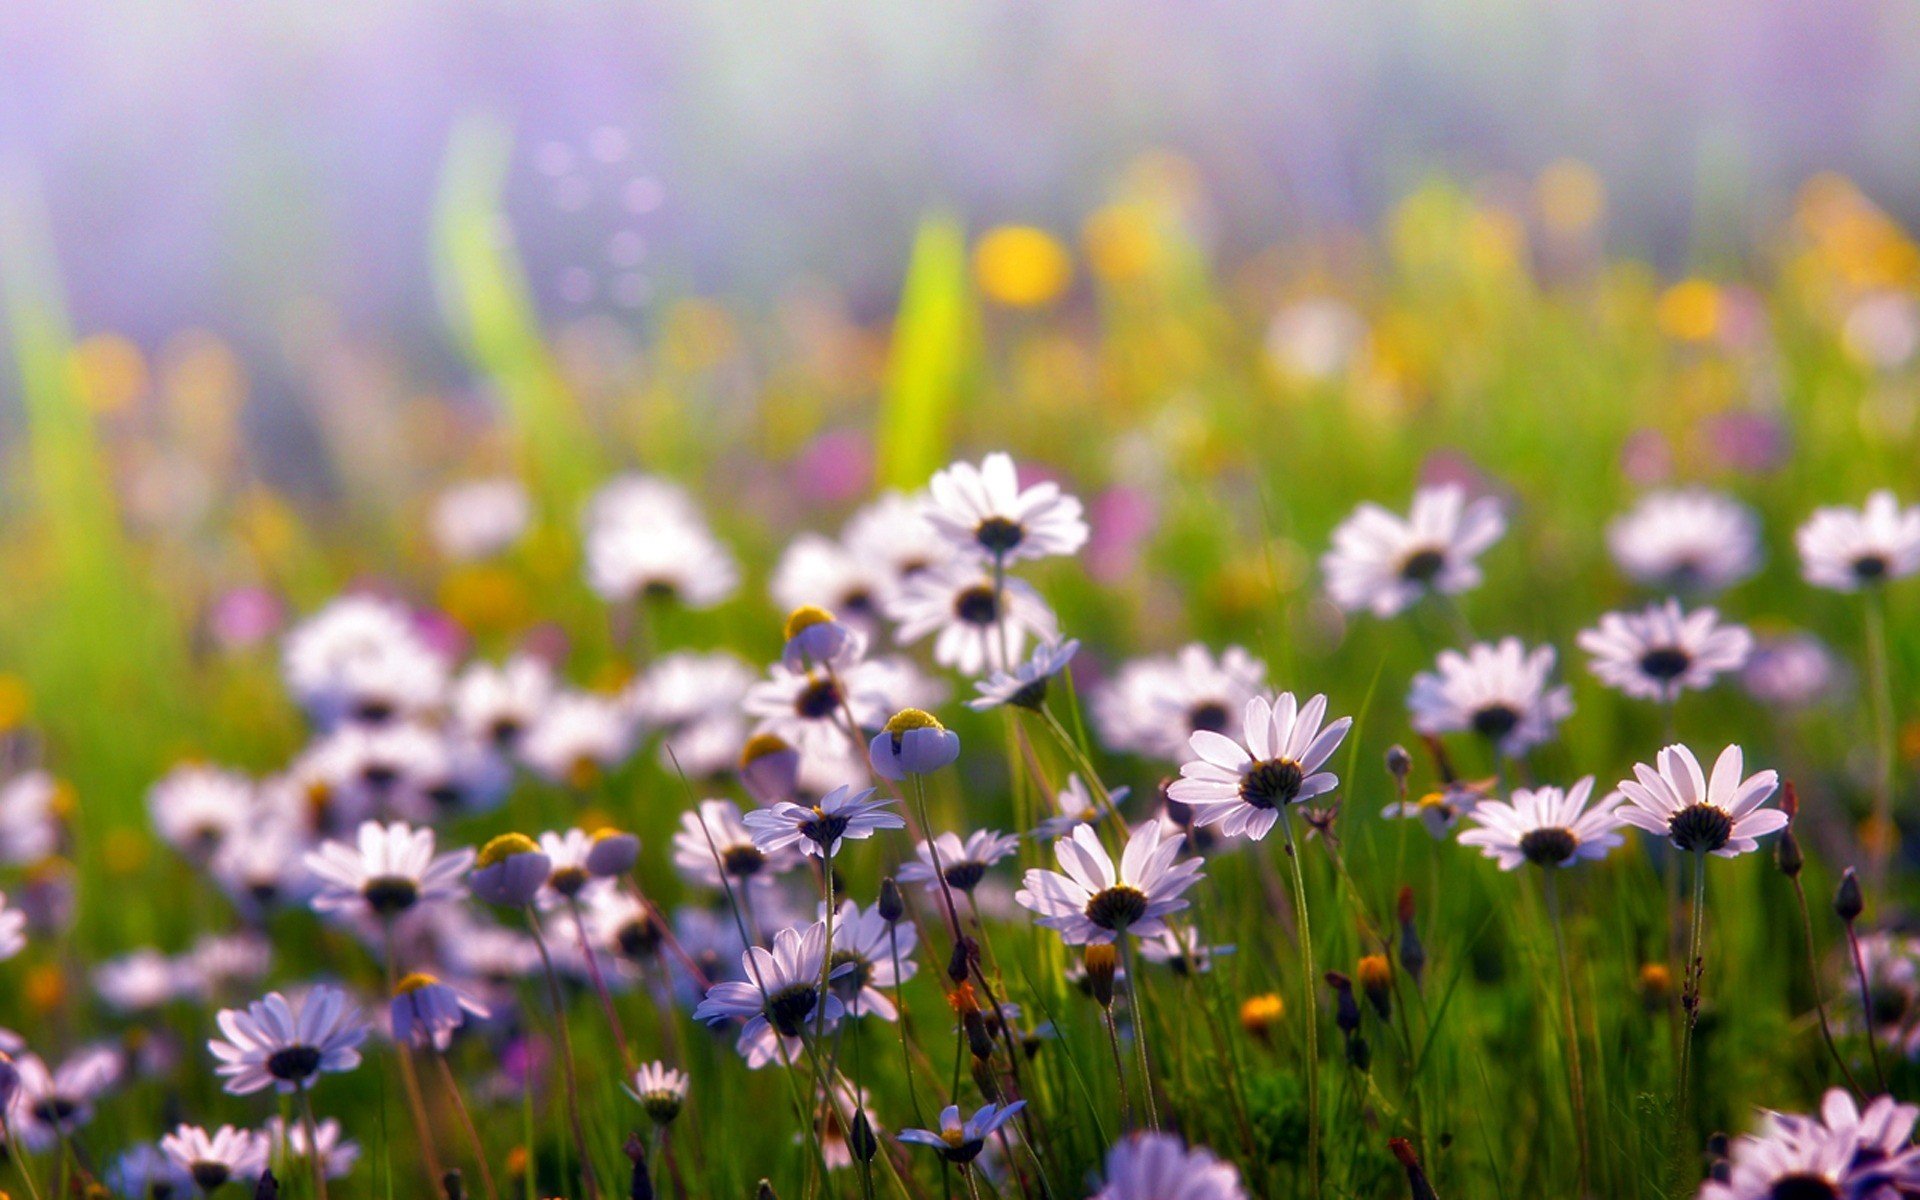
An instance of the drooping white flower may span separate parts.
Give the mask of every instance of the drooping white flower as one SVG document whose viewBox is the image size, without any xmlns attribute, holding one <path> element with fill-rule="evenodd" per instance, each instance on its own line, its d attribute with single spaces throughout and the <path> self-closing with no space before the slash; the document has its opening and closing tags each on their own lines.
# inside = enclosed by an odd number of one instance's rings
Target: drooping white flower
<svg viewBox="0 0 1920 1200">
<path fill-rule="evenodd" d="M 990 571 L 976 564 L 959 563 L 924 571 L 906 582 L 890 605 L 889 614 L 897 623 L 897 640 L 906 645 L 932 636 L 934 662 L 968 675 L 1007 669 L 1023 655 L 1029 636 L 1050 642 L 1058 639 L 1057 619 L 1036 591 L 1022 579 L 1004 578 L 997 584 Z"/>
<path fill-rule="evenodd" d="M 435 544 L 443 555 L 455 561 L 488 558 L 510 548 L 525 532 L 532 519 L 532 503 L 523 484 L 510 476 L 467 481 L 447 488 L 435 498 L 429 523 Z"/>
</svg>

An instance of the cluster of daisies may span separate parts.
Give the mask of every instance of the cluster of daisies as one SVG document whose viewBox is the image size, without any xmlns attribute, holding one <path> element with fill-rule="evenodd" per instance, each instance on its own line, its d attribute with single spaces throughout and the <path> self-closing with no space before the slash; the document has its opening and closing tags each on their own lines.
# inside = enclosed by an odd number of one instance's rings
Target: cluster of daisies
<svg viewBox="0 0 1920 1200">
<path fill-rule="evenodd" d="M 657 653 L 617 693 L 569 685 L 558 652 L 465 662 L 446 622 L 371 592 L 343 595 L 292 629 L 283 642 L 283 680 L 312 725 L 309 744 L 265 778 L 195 762 L 156 782 L 148 802 L 157 835 L 230 900 L 228 926 L 175 955 L 147 947 L 98 966 L 91 982 L 103 1004 L 130 1023 L 182 1001 L 215 1015 L 199 1048 L 149 1038 L 39 1047 L 0 1030 L 0 1115 L 21 1172 L 92 1170 L 73 1153 L 102 1103 L 131 1078 L 168 1077 L 202 1054 L 230 1093 L 285 1098 L 259 1129 L 186 1125 L 111 1160 L 100 1180 L 129 1198 L 218 1191 L 230 1183 L 304 1175 L 317 1193 L 354 1169 L 361 1150 L 314 1093 L 372 1053 L 393 1054 L 430 1186 L 460 1169 L 498 1200 L 502 1164 L 469 1109 L 517 1101 L 512 1089 L 464 1088 L 448 1057 L 465 1037 L 563 1097 L 571 1146 L 564 1169 L 589 1199 L 647 1181 L 690 1094 L 679 1017 L 727 1031 L 746 1067 L 789 1073 L 809 1161 L 824 1171 L 910 1172 L 919 1146 L 973 1190 L 1058 1176 L 1021 1073 L 1037 1038 L 991 952 L 984 918 L 1027 917 L 1078 951 L 1074 979 L 1103 1011 L 1128 1133 L 1113 1144 L 1095 1187 L 1103 1200 L 1232 1200 L 1250 1194 L 1234 1166 L 1162 1129 L 1149 1060 L 1142 971 L 1204 972 L 1217 953 L 1189 904 L 1211 854 L 1283 834 L 1299 882 L 1295 837 L 1331 827 L 1340 780 L 1329 767 L 1352 727 L 1325 697 L 1271 688 L 1266 666 L 1243 649 L 1196 646 L 1119 664 L 1089 691 L 1091 722 L 1104 749 L 1179 767 L 1145 812 L 1103 774 L 1060 699 L 1079 647 L 1020 568 L 1078 552 L 1090 534 L 1079 500 L 996 454 L 945 468 L 919 496 L 888 495 L 852 516 L 837 538 L 803 534 L 780 558 L 770 589 L 788 615 L 778 658 L 762 668 L 723 651 Z M 1452 734 L 1483 740 L 1496 773 L 1415 799 L 1404 787 L 1388 809 L 1513 867 L 1561 868 L 1604 857 L 1634 826 L 1703 861 L 1747 852 L 1787 824 L 1774 770 L 1750 772 L 1739 745 L 1703 760 L 1675 740 L 1598 796 L 1594 779 L 1508 788 L 1573 711 L 1554 648 L 1507 638 L 1444 650 L 1406 695 L 1411 727 L 1439 749 Z M 1631 578 L 1670 593 L 1641 610 L 1603 614 L 1576 641 L 1601 683 L 1664 708 L 1731 675 L 1770 703 L 1804 702 L 1833 686 L 1836 655 L 1805 634 L 1762 641 L 1700 603 L 1759 568 L 1760 522 L 1729 497 L 1686 491 L 1649 497 L 1607 531 L 1608 548 Z M 1406 517 L 1366 504 L 1334 532 L 1322 575 L 1335 605 L 1385 618 L 1431 603 L 1465 627 L 1455 603 L 1507 529 L 1500 502 L 1453 485 L 1419 491 Z M 647 622 L 658 606 L 712 607 L 740 586 L 735 559 L 683 489 L 635 474 L 608 483 L 586 507 L 582 537 L 587 581 L 623 623 Z M 1815 1118 L 1782 1116 L 1730 1149 L 1702 1196 L 1759 1198 L 1804 1175 L 1851 1197 L 1920 1181 L 1907 1141 L 1916 1111 L 1879 1099 L 1860 1111 L 1842 1096 Z M 934 714 L 959 686 L 970 709 L 1005 711 L 1071 767 L 1057 778 L 1026 754 L 1045 809 L 1014 830 L 940 828 L 927 783 L 959 760 L 960 738 Z M 1798 534 L 1806 579 L 1821 587 L 1871 593 L 1920 569 L 1920 512 L 1877 493 L 1862 510 L 1822 509 Z M 33 867 L 30 903 L 0 905 L 0 960 L 72 919 L 47 870 L 67 838 L 57 783 L 26 769 L 0 787 L 0 862 Z M 634 834 L 615 825 L 619 772 L 648 748 L 689 790 L 667 856 L 686 904 L 657 905 L 661 877 Z M 455 558 L 498 552 L 532 520 L 524 492 L 492 480 L 436 507 L 435 536 Z M 936 1115 L 884 1113 L 839 1047 L 844 1029 L 865 1021 L 897 1032 L 910 1083 L 948 1102 Z M 359 950 L 326 975 L 258 994 L 277 970 L 265 923 L 287 909 L 311 912 Z M 923 971 L 943 976 L 974 1090 L 934 1070 L 903 1022 L 904 986 Z M 654 1131 L 627 1144 L 634 1182 L 604 1178 L 615 1135 L 582 1119 L 581 1076 L 614 1072 Z M 577 825 L 543 831 L 507 831 L 541 794 L 565 796 Z M 849 895 L 836 861 L 856 852 L 883 867 L 876 892 Z M 1920 993 L 1914 954 L 1882 941 L 1873 962 Z M 576 1054 L 570 1025 L 602 1025 L 618 1062 Z M 644 1016 L 669 1057 L 643 1062 L 632 1048 Z"/>
</svg>

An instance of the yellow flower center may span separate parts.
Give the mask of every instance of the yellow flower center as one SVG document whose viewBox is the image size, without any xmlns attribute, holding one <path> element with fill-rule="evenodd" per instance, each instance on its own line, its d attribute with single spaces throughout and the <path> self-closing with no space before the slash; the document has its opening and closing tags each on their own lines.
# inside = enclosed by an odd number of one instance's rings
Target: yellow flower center
<svg viewBox="0 0 1920 1200">
<path fill-rule="evenodd" d="M 786 619 L 784 629 L 784 638 L 791 640 L 805 630 L 818 625 L 834 622 L 835 618 L 831 612 L 818 606 L 806 605 L 793 610 Z"/>
<path fill-rule="evenodd" d="M 890 718 L 884 727 L 885 732 L 898 736 L 910 730 L 929 728 L 937 730 L 945 729 L 940 721 L 928 712 L 918 709 L 903 709 Z"/>
<path fill-rule="evenodd" d="M 517 854 L 538 853 L 538 846 L 532 839 L 523 834 L 510 832 L 494 837 L 483 846 L 476 860 L 478 867 L 491 867 Z"/>
</svg>

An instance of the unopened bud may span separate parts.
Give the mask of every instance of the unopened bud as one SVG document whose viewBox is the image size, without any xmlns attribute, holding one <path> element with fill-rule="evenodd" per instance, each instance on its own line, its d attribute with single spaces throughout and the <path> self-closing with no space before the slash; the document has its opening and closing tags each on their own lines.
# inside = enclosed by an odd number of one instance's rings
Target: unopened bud
<svg viewBox="0 0 1920 1200">
<path fill-rule="evenodd" d="M 1354 995 L 1350 978 L 1343 973 L 1336 971 L 1327 971 L 1324 980 L 1335 992 L 1337 1004 L 1336 1011 L 1336 1025 L 1345 1033 L 1350 1035 L 1359 1029 L 1361 1021 L 1360 1009 Z"/>
<path fill-rule="evenodd" d="M 763 1178 L 759 1183 L 756 1190 L 756 1200 L 778 1200 L 777 1194 L 769 1180 Z"/>
<path fill-rule="evenodd" d="M 1397 896 L 1397 912 L 1400 929 L 1398 948 L 1400 961 L 1417 987 L 1420 981 L 1426 964 L 1425 948 L 1419 937 L 1415 919 L 1415 898 L 1411 886 L 1402 886 Z"/>
<path fill-rule="evenodd" d="M 972 1064 L 971 1076 L 980 1094 L 990 1102 L 997 1104 L 1005 1102 L 1001 1082 L 988 1060 L 976 1059 Z"/>
<path fill-rule="evenodd" d="M 1389 1140 L 1389 1148 L 1406 1173 L 1413 1200 L 1439 1200 L 1411 1143 L 1403 1138 L 1394 1138 Z"/>
<path fill-rule="evenodd" d="M 1804 868 L 1804 854 L 1792 829 L 1789 825 L 1782 832 L 1775 845 L 1775 861 L 1781 872 L 1790 878 L 1797 878 Z"/>
<path fill-rule="evenodd" d="M 463 1177 L 458 1169 L 450 1169 L 444 1173 L 441 1179 L 442 1190 L 447 1200 L 465 1200 L 466 1196 Z"/>
<path fill-rule="evenodd" d="M 654 1200 L 654 1191 L 644 1143 L 638 1133 L 630 1133 L 622 1147 L 631 1164 L 628 1200 Z"/>
<path fill-rule="evenodd" d="M 1384 954 L 1374 954 L 1361 957 L 1356 968 L 1356 974 L 1365 996 L 1383 1021 L 1389 1020 L 1392 978 L 1392 970 L 1390 962 Z"/>
<path fill-rule="evenodd" d="M 1277 993 L 1266 993 L 1250 997 L 1242 1003 L 1240 1010 L 1240 1023 L 1247 1033 L 1264 1043 L 1270 1040 L 1272 1032 L 1284 1015 L 1284 1001 Z"/>
<path fill-rule="evenodd" d="M 968 978 L 970 971 L 970 952 L 971 948 L 969 940 L 963 937 L 956 943 L 950 956 L 947 971 L 950 982 L 957 986 Z"/>
<path fill-rule="evenodd" d="M 1094 943 L 1087 946 L 1084 953 L 1084 961 L 1088 987 L 1091 995 L 1103 1008 L 1110 1009 L 1114 1001 L 1115 981 L 1118 965 L 1118 952 L 1112 943 Z"/>
<path fill-rule="evenodd" d="M 904 915 L 905 911 L 904 899 L 894 879 L 890 875 L 881 881 L 877 904 L 879 915 L 889 924 L 897 923 Z"/>
<path fill-rule="evenodd" d="M 1404 796 L 1411 767 L 1411 758 L 1407 750 L 1399 744 L 1393 744 L 1386 752 L 1385 765 L 1401 795 Z"/>
<path fill-rule="evenodd" d="M 1347 1057 L 1351 1066 L 1362 1072 L 1369 1070 L 1371 1063 L 1371 1054 L 1370 1045 L 1364 1037 L 1354 1034 L 1347 1039 L 1346 1046 Z"/>
<path fill-rule="evenodd" d="M 267 1169 L 262 1173 L 255 1186 L 253 1194 L 255 1200 L 278 1200 L 280 1193 L 279 1181 L 271 1169 Z"/>
<path fill-rule="evenodd" d="M 975 1058 L 984 1062 L 992 1057 L 993 1049 L 993 1041 L 985 1017 L 979 1010 L 975 1009 L 964 1016 L 963 1025 L 970 1051 Z"/>
<path fill-rule="evenodd" d="M 849 1130 L 847 1139 L 849 1148 L 856 1159 L 863 1163 L 871 1163 L 876 1156 L 879 1148 L 878 1140 L 863 1106 L 856 1111 L 854 1120 Z"/>
<path fill-rule="evenodd" d="M 1834 899 L 1834 910 L 1843 922 L 1850 925 L 1864 912 L 1864 899 L 1855 870 L 1851 866 L 1845 870 Z"/>
</svg>

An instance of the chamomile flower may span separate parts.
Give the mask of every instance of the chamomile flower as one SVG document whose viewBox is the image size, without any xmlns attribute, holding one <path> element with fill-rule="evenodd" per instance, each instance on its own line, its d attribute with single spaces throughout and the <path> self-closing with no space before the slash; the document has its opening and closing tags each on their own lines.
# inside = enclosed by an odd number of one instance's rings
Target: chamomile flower
<svg viewBox="0 0 1920 1200">
<path fill-rule="evenodd" d="M 845 785 L 833 789 L 812 806 L 786 802 L 747 813 L 743 820 L 756 845 L 767 855 L 795 848 L 808 855 L 831 857 L 843 839 L 865 840 L 880 830 L 905 828 L 905 820 L 898 814 L 887 810 L 894 800 L 876 797 L 875 789 L 868 788 L 857 792 Z"/>
<path fill-rule="evenodd" d="M 897 1137 L 900 1141 L 930 1147 L 938 1151 L 947 1162 L 962 1166 L 972 1163 L 985 1147 L 986 1140 L 1016 1116 L 1026 1105 L 1023 1099 L 1004 1106 L 988 1103 L 963 1120 L 958 1106 L 949 1105 L 940 1113 L 940 1130 L 909 1129 L 898 1132 Z"/>
<path fill-rule="evenodd" d="M 641 1065 L 635 1073 L 631 1083 L 622 1085 L 623 1089 L 639 1104 L 657 1126 L 669 1125 L 678 1115 L 684 1104 L 689 1085 L 689 1078 L 685 1072 L 671 1068 L 658 1060 Z"/>
<path fill-rule="evenodd" d="M 848 729 L 849 719 L 861 729 L 878 729 L 900 705 L 895 701 L 896 677 L 874 659 L 835 668 L 795 671 L 778 662 L 770 667 L 767 679 L 751 686 L 744 699 L 745 713 L 759 720 L 755 733 L 775 735 L 798 750 L 803 757 L 848 756 L 854 749 L 853 735 Z"/>
<path fill-rule="evenodd" d="M 843 1002 L 829 990 L 823 997 L 819 987 L 827 945 L 825 924 L 816 922 L 802 931 L 788 927 L 775 932 L 772 948 L 749 947 L 741 959 L 747 978 L 741 981 L 720 981 L 709 988 L 693 1014 L 695 1019 L 714 1025 L 737 1019 L 745 1019 L 740 1045 L 747 1047 L 767 1031 L 785 1038 L 798 1038 L 818 1021 L 835 1022 L 844 1012 Z"/>
<path fill-rule="evenodd" d="M 1238 646 L 1229 646 L 1217 655 L 1197 642 L 1184 647 L 1175 655 L 1140 659 L 1124 664 L 1110 683 L 1096 692 L 1092 703 L 1093 721 L 1103 741 L 1110 749 L 1176 761 L 1186 753 L 1190 734 L 1204 730 L 1239 739 L 1245 704 L 1263 689 L 1267 666 Z"/>
<path fill-rule="evenodd" d="M 1475 560 L 1505 532 L 1505 521 L 1497 501 L 1489 496 L 1469 501 L 1465 489 L 1452 485 L 1418 490 L 1406 519 L 1372 503 L 1363 504 L 1333 532 L 1331 548 L 1321 561 L 1330 599 L 1344 611 L 1369 611 L 1381 618 L 1403 611 L 1429 592 L 1455 594 L 1476 586 L 1483 576 Z"/>
<path fill-rule="evenodd" d="M 1890 1200 L 1920 1185 L 1920 1150 L 1911 1145 L 1911 1135 L 1920 1109 L 1886 1096 L 1876 1097 L 1863 1112 L 1843 1089 L 1834 1088 L 1825 1095 L 1819 1117 L 1766 1113 L 1760 1133 L 1742 1136 L 1731 1145 L 1723 1179 L 1710 1180 L 1700 1190 L 1698 1200 Z"/>
<path fill-rule="evenodd" d="M 1705 690 L 1722 673 L 1739 670 L 1747 661 L 1754 639 L 1744 627 L 1723 623 L 1713 608 L 1699 608 L 1688 614 L 1676 599 L 1669 599 L 1638 612 L 1602 614 L 1597 627 L 1579 633 L 1576 643 L 1592 656 L 1589 666 L 1599 679 L 1630 696 L 1671 704 L 1687 689 Z"/>
<path fill-rule="evenodd" d="M 1463 785 L 1449 785 L 1420 796 L 1386 805 L 1381 811 L 1383 817 L 1420 820 L 1434 839 L 1444 838 L 1464 815 L 1468 815 L 1483 796 L 1476 789 Z"/>
<path fill-rule="evenodd" d="M 189 1175 L 203 1194 L 210 1195 L 232 1180 L 257 1179 L 267 1169 L 270 1146 L 265 1136 L 257 1132 L 224 1125 L 210 1133 L 202 1127 L 183 1124 L 160 1139 L 160 1149 Z"/>
<path fill-rule="evenodd" d="M 466 893 L 462 878 L 476 856 L 471 848 L 435 855 L 435 832 L 397 822 L 386 826 L 369 820 L 360 826 L 355 845 L 329 840 L 303 859 L 320 886 L 311 903 L 320 912 L 367 916 L 386 921 L 418 907 L 458 899 Z"/>
<path fill-rule="evenodd" d="M 219 1063 L 214 1072 L 226 1079 L 225 1089 L 233 1095 L 246 1095 L 272 1087 L 284 1095 L 311 1086 L 320 1074 L 351 1071 L 360 1064 L 359 1048 L 369 1028 L 341 988 L 317 985 L 295 1002 L 275 991 L 241 1009 L 222 1009 L 215 1018 L 224 1038 L 209 1039 L 208 1048 Z"/>
<path fill-rule="evenodd" d="M 1105 816 L 1108 810 L 1097 801 L 1086 784 L 1077 773 L 1069 773 L 1054 799 L 1056 814 L 1037 822 L 1031 834 L 1038 839 L 1050 840 L 1066 836 L 1077 826 L 1095 824 Z M 1115 808 L 1130 795 L 1130 788 L 1122 786 L 1109 789 L 1108 796 Z"/>
<path fill-rule="evenodd" d="M 1626 574 L 1645 585 L 1691 593 L 1719 592 L 1752 576 L 1761 567 L 1760 524 L 1752 510 L 1727 495 L 1703 489 L 1648 493 L 1631 511 L 1615 519 L 1607 529 L 1607 544 L 1612 556 Z"/>
<path fill-rule="evenodd" d="M 964 840 L 950 832 L 939 834 L 931 845 L 925 840 L 920 841 L 915 850 L 916 859 L 903 864 L 896 875 L 901 883 L 921 885 L 931 892 L 941 892 L 942 876 L 946 886 L 969 894 L 979 885 L 993 865 L 1015 853 L 1019 846 L 1019 837 L 988 830 L 972 832 Z"/>
<path fill-rule="evenodd" d="M 912 956 L 917 942 L 917 929 L 911 921 L 889 923 L 876 906 L 863 910 L 851 900 L 841 903 L 834 922 L 832 949 L 833 978 L 830 986 L 850 1017 L 873 1016 L 888 1022 L 898 1020 L 898 1012 L 889 992 L 913 977 L 918 970 Z"/>
<path fill-rule="evenodd" d="M 1587 775 L 1567 790 L 1549 786 L 1513 791 L 1510 801 L 1487 799 L 1476 805 L 1468 816 L 1475 826 L 1459 835 L 1462 844 L 1478 846 L 1504 870 L 1511 870 L 1526 862 L 1542 867 L 1571 866 L 1580 861 L 1600 859 L 1622 842 L 1620 818 L 1614 813 L 1623 798 L 1616 792 L 1589 806 L 1595 779 Z"/>
<path fill-rule="evenodd" d="M 1055 843 L 1055 853 L 1064 873 L 1036 868 L 1028 871 L 1016 902 L 1039 914 L 1038 924 L 1057 930 L 1067 945 L 1110 942 L 1129 932 L 1144 939 L 1165 931 L 1164 917 L 1189 905 L 1181 894 L 1201 878 L 1202 861 L 1197 858 L 1178 859 L 1183 837 L 1154 818 L 1134 827 L 1117 868 L 1092 828 L 1083 825 Z"/>
<path fill-rule="evenodd" d="M 869 743 L 869 762 L 874 772 L 884 778 L 898 782 L 911 775 L 931 774 L 954 762 L 960 753 L 959 737 L 924 709 L 908 708 L 893 714 Z"/>
<path fill-rule="evenodd" d="M 317 1156 L 322 1171 L 327 1179 L 339 1179 L 349 1175 L 359 1160 L 361 1149 L 357 1142 L 344 1138 L 341 1123 L 332 1117 L 321 1120 L 314 1126 L 312 1140 L 303 1121 L 286 1122 L 275 1116 L 268 1119 L 264 1131 L 274 1154 L 283 1156 L 306 1170 Z"/>
<path fill-rule="evenodd" d="M 975 711 L 987 711 L 1005 705 L 1038 711 L 1044 702 L 1051 678 L 1064 669 L 1077 652 L 1080 643 L 1073 638 L 1057 643 L 1044 641 L 1037 645 L 1028 660 L 1017 665 L 1012 671 L 996 670 L 986 679 L 977 681 L 974 686 L 979 695 L 966 703 Z"/>
<path fill-rule="evenodd" d="M 315 884 L 303 861 L 311 846 L 303 829 L 278 806 L 264 805 L 224 839 L 208 867 L 213 878 L 238 906 L 256 915 L 279 905 L 303 903 L 310 895 Z"/>
<path fill-rule="evenodd" d="M 936 473 L 929 482 L 925 518 L 956 552 L 982 560 L 1007 563 L 1076 553 L 1087 541 L 1089 532 L 1079 499 L 1063 493 L 1057 483 L 1043 482 L 1021 489 L 1012 457 L 1004 453 L 991 453 L 978 466 L 960 461 Z"/>
<path fill-rule="evenodd" d="M 255 793 L 253 782 L 240 772 L 214 767 L 190 764 L 174 768 L 148 791 L 148 808 L 158 833 L 168 844 L 199 863 L 207 860 L 234 829 L 249 819 L 254 807 Z"/>
<path fill-rule="evenodd" d="M 1891 490 L 1873 492 L 1862 508 L 1829 507 L 1816 510 L 1795 534 L 1805 580 L 1814 585 L 1838 591 L 1855 591 L 1920 572 L 1920 505 L 1901 507 Z"/>
<path fill-rule="evenodd" d="M 93 1120 L 95 1103 L 123 1078 L 126 1062 L 117 1050 L 97 1044 L 80 1048 L 52 1069 L 37 1054 L 16 1053 L 12 1063 L 16 1078 L 6 1121 L 8 1132 L 33 1151 L 46 1151 Z"/>
<path fill-rule="evenodd" d="M 1415 731 L 1431 735 L 1470 730 L 1488 740 L 1500 753 L 1513 758 L 1554 737 L 1558 723 L 1572 713 L 1571 689 L 1551 686 L 1550 681 L 1557 652 L 1548 645 L 1528 651 L 1518 638 L 1509 637 L 1496 644 L 1478 643 L 1464 655 L 1452 650 L 1440 652 L 1435 671 L 1416 674 L 1407 701 Z"/>
<path fill-rule="evenodd" d="M 738 569 L 726 548 L 713 536 L 688 497 L 675 486 L 646 476 L 627 475 L 605 486 L 593 498 L 586 517 L 585 547 L 589 585 L 607 602 L 629 602 L 642 597 L 670 600 L 694 609 L 711 608 L 731 596 L 738 583 Z"/>
<path fill-rule="evenodd" d="M 906 645 L 933 636 L 933 661 L 968 675 L 1006 669 L 1023 654 L 1029 635 L 1050 642 L 1058 637 L 1056 618 L 1036 591 L 1022 580 L 1003 577 L 997 590 L 992 573 L 976 564 L 959 563 L 922 572 L 906 582 L 888 609 L 897 626 L 897 640 Z"/>
<path fill-rule="evenodd" d="M 428 710 L 440 702 L 447 683 L 447 662 L 422 638 L 405 606 L 372 596 L 350 595 L 338 598 L 289 632 L 283 651 L 283 673 L 294 696 L 322 726 L 345 719 L 373 723 Z"/>
<path fill-rule="evenodd" d="M 747 738 L 748 728 L 742 706 L 756 673 L 737 657 L 727 652 L 677 652 L 661 657 L 629 689 L 625 700 L 641 728 L 660 734 L 659 761 L 670 769 L 676 764 L 693 779 L 717 776 L 732 768 Z"/>
<path fill-rule="evenodd" d="M 1778 772 L 1769 769 L 1744 777 L 1743 751 L 1738 745 L 1728 745 L 1718 758 L 1709 780 L 1690 748 L 1676 743 L 1659 751 L 1654 768 L 1641 763 L 1634 766 L 1635 779 L 1620 782 L 1619 788 L 1629 802 L 1616 810 L 1623 822 L 1666 838 L 1681 851 L 1731 857 L 1757 848 L 1757 838 L 1787 825 L 1789 816 L 1779 809 L 1761 807 L 1778 787 Z"/>
<path fill-rule="evenodd" d="M 736 887 L 767 880 L 798 865 L 802 855 L 790 845 L 770 853 L 757 844 L 733 801 L 709 798 L 681 816 L 679 829 L 673 836 L 673 863 L 685 878 L 715 889 L 723 886 L 723 875 Z"/>
<path fill-rule="evenodd" d="M 456 725 L 471 738 L 504 752 L 513 750 L 524 733 L 534 725 L 552 697 L 556 686 L 552 667 L 544 660 L 531 655 L 516 655 L 498 666 L 478 661 L 465 668 L 453 683 L 450 706 Z"/>
<path fill-rule="evenodd" d="M 389 1008 L 391 1036 L 397 1043 L 444 1051 L 451 1045 L 453 1034 L 471 1017 L 484 1019 L 490 1015 L 486 1006 L 464 992 L 428 973 L 416 972 L 402 978 L 396 986 Z"/>
<path fill-rule="evenodd" d="M 579 789 L 590 787 L 594 782 L 626 760 L 633 750 L 633 726 L 625 707 L 615 699 L 586 692 L 564 692 L 552 698 L 533 726 L 523 735 L 519 748 L 520 759 L 533 771 L 551 782 Z"/>
<path fill-rule="evenodd" d="M 1322 727 L 1327 703 L 1324 695 L 1315 695 L 1302 706 L 1289 691 L 1271 700 L 1261 695 L 1247 701 L 1243 722 L 1246 745 L 1218 733 L 1202 730 L 1189 735 L 1192 758 L 1181 767 L 1182 778 L 1167 786 L 1168 797 L 1192 808 L 1196 825 L 1220 825 L 1223 835 L 1263 839 L 1278 820 L 1283 807 L 1331 792 L 1339 783 L 1336 775 L 1319 770 L 1344 738 L 1353 721 L 1345 716 Z"/>
<path fill-rule="evenodd" d="M 457 561 L 487 558 L 505 551 L 521 538 L 530 524 L 533 506 L 524 486 L 516 479 L 505 477 L 467 481 L 447 488 L 434 501 L 429 526 L 436 546 L 445 557 Z"/>
<path fill-rule="evenodd" d="M 817 604 L 833 612 L 850 625 L 870 635 L 878 631 L 884 608 L 898 587 L 898 574 L 883 559 L 854 553 L 840 543 L 816 533 L 803 533 L 787 546 L 775 568 L 769 588 L 776 602 L 786 611 Z"/>
<path fill-rule="evenodd" d="M 858 560 L 878 565 L 886 572 L 895 587 L 929 568 L 939 566 L 956 556 L 952 547 L 925 515 L 925 497 L 910 497 L 897 492 L 887 492 L 852 515 L 843 528 L 841 539 L 850 555 Z M 877 597 L 880 611 L 884 613 L 887 596 Z"/>
<path fill-rule="evenodd" d="M 1204 1148 L 1188 1149 L 1177 1135 L 1145 1132 L 1129 1136 L 1111 1146 L 1105 1159 L 1102 1186 L 1089 1200 L 1247 1200 L 1237 1169 Z"/>
</svg>

